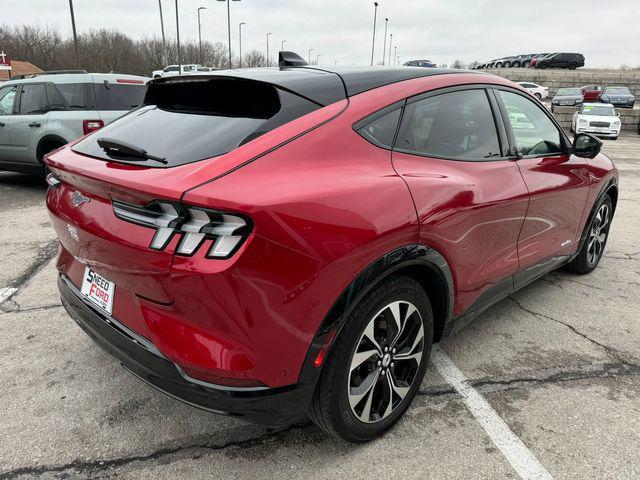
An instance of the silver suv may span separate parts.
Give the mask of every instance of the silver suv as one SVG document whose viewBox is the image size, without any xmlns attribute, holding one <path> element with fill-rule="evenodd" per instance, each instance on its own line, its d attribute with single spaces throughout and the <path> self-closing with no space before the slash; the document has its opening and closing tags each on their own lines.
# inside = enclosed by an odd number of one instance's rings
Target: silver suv
<svg viewBox="0 0 640 480">
<path fill-rule="evenodd" d="M 32 78 L 8 81 L 0 84 L 0 170 L 23 172 L 43 172 L 42 159 L 45 154 L 83 135 L 100 128 L 141 104 L 145 94 L 148 78 L 130 75 L 76 73 L 72 74 L 42 74 Z"/>
</svg>

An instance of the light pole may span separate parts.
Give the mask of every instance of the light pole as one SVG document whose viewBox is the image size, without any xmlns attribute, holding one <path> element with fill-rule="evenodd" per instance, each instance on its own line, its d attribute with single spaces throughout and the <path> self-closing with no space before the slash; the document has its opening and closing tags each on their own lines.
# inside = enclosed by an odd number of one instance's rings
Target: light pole
<svg viewBox="0 0 640 480">
<path fill-rule="evenodd" d="M 73 2 L 72 0 L 69 0 L 70 11 L 74 41 L 74 46 L 76 63 L 76 67 L 79 69 L 80 65 L 77 34 L 76 27 L 74 11 Z"/>
<path fill-rule="evenodd" d="M 393 35 L 391 32 L 390 36 L 389 47 L 389 56 L 388 65 L 390 66 L 392 65 L 391 61 L 392 51 L 392 47 Z"/>
<path fill-rule="evenodd" d="M 394 62 L 395 60 L 394 66 L 397 66 L 397 57 L 398 59 L 397 52 L 397 44 L 394 48 Z"/>
<path fill-rule="evenodd" d="M 166 41 L 165 34 L 163 17 L 162 4 L 162 0 L 158 0 L 159 9 L 161 26 L 162 41 L 163 51 L 163 62 L 167 63 L 166 62 Z"/>
<path fill-rule="evenodd" d="M 203 10 L 207 8 L 202 6 L 198 7 L 197 11 L 198 23 L 199 44 L 199 62 L 202 63 L 202 48 L 201 27 L 201 10 Z"/>
<path fill-rule="evenodd" d="M 319 59 L 321 56 L 321 54 L 317 54 L 316 57 L 316 65 L 319 65 Z"/>
<path fill-rule="evenodd" d="M 243 22 L 239 23 L 239 68 L 242 68 L 242 26 L 247 24 L 245 23 L 247 22 Z"/>
<path fill-rule="evenodd" d="M 388 23 L 389 19 L 387 18 L 385 18 L 385 30 L 384 37 L 383 50 L 382 63 L 383 67 L 385 65 L 386 55 L 386 43 L 387 37 Z"/>
<path fill-rule="evenodd" d="M 282 40 L 281 43 L 281 52 L 284 51 L 284 44 L 285 44 L 287 40 Z"/>
<path fill-rule="evenodd" d="M 233 68 L 232 67 L 232 60 L 231 39 L 231 31 L 230 10 L 230 1 L 241 1 L 239 0 L 217 0 L 219 1 L 226 2 L 227 4 L 228 29 L 228 43 L 229 65 L 229 69 Z"/>
<path fill-rule="evenodd" d="M 178 73 L 180 76 L 182 72 L 181 65 L 181 50 L 180 45 L 179 22 L 178 0 L 175 0 L 175 8 L 177 39 L 177 48 L 178 64 L 179 70 L 178 68 Z"/>
<path fill-rule="evenodd" d="M 308 55 L 309 64 L 311 64 L 311 53 L 314 49 L 312 47 L 310 50 L 309 48 Z"/>
<path fill-rule="evenodd" d="M 376 29 L 377 13 L 377 9 L 379 5 L 378 2 L 374 2 L 374 11 L 373 32 L 372 48 L 371 59 L 371 66 L 373 66 L 374 62 L 375 41 Z"/>
<path fill-rule="evenodd" d="M 269 49 L 269 37 L 273 34 L 270 32 L 268 33 L 267 34 L 267 51 L 266 62 L 266 66 L 268 67 L 270 66 Z"/>
</svg>

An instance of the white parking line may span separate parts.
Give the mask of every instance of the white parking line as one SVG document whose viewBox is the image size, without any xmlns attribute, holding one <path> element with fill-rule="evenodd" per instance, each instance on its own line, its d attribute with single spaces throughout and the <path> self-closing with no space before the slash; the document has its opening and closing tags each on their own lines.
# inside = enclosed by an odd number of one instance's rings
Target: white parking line
<svg viewBox="0 0 640 480">
<path fill-rule="evenodd" d="M 11 287 L 3 287 L 5 288 L 0 288 L 0 305 L 3 303 L 14 294 L 17 290 L 17 288 Z"/>
<path fill-rule="evenodd" d="M 465 376 L 449 357 L 438 345 L 434 345 L 431 357 L 433 363 L 442 377 L 461 395 L 467 407 L 486 432 L 492 441 L 505 457 L 522 479 L 531 480 L 553 480 L 552 476 L 524 444 L 510 429 L 506 423 L 489 404 L 478 391 L 471 386 Z"/>
</svg>

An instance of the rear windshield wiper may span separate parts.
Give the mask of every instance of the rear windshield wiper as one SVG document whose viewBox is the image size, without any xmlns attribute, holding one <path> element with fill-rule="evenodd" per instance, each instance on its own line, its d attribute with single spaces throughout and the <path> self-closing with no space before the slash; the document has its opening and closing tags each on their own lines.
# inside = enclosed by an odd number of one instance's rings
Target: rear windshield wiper
<svg viewBox="0 0 640 480">
<path fill-rule="evenodd" d="M 151 160 L 166 164 L 168 163 L 166 159 L 148 154 L 144 149 L 128 143 L 110 138 L 103 137 L 97 140 L 98 145 L 109 155 L 131 157 L 138 158 L 142 160 Z"/>
</svg>

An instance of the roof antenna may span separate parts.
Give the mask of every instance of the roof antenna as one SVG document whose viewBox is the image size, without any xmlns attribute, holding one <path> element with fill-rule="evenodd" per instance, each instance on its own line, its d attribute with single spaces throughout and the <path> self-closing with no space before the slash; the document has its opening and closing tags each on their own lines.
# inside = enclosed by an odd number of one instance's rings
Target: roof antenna
<svg viewBox="0 0 640 480">
<path fill-rule="evenodd" d="M 308 64 L 301 56 L 293 52 L 289 51 L 280 51 L 279 54 L 279 67 L 296 67 L 307 66 Z"/>
</svg>

